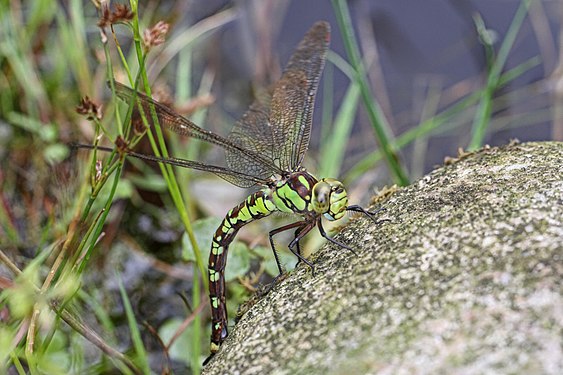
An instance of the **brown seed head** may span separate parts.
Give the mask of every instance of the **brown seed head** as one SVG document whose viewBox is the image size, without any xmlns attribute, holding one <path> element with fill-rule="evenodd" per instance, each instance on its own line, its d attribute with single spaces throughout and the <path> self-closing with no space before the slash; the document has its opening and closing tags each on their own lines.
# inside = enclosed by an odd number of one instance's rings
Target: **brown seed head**
<svg viewBox="0 0 563 375">
<path fill-rule="evenodd" d="M 109 4 L 105 3 L 101 5 L 101 11 L 100 18 L 98 22 L 98 27 L 103 28 L 113 24 L 126 22 L 131 20 L 135 14 L 124 4 L 116 4 L 113 11 L 110 11 Z"/>
<path fill-rule="evenodd" d="M 146 127 L 138 113 L 134 113 L 134 115 L 132 118 L 132 125 L 134 132 L 134 134 L 139 136 L 145 133 L 146 131 Z"/>
<path fill-rule="evenodd" d="M 125 152 L 127 150 L 128 146 L 127 142 L 120 136 L 117 136 L 115 143 L 118 149 L 121 153 Z"/>
<path fill-rule="evenodd" d="M 89 120 L 99 119 L 98 120 L 102 119 L 102 110 L 101 105 L 94 103 L 87 95 L 81 99 L 80 104 L 76 108 L 76 112 L 87 117 L 88 121 Z"/>
<path fill-rule="evenodd" d="M 143 43 L 146 51 L 148 50 L 165 42 L 165 36 L 169 29 L 169 24 L 163 21 L 160 21 L 150 29 L 146 29 L 143 34 Z"/>
</svg>

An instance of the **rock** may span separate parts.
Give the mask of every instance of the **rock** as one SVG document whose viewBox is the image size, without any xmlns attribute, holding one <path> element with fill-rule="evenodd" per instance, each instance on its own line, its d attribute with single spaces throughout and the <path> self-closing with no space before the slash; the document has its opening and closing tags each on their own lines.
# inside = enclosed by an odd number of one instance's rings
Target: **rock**
<svg viewBox="0 0 563 375">
<path fill-rule="evenodd" d="M 366 218 L 355 219 L 335 237 L 359 251 L 357 258 L 348 251 L 329 244 L 312 257 L 317 271 L 314 278 L 306 267 L 300 266 L 243 316 L 217 355 L 204 370 L 203 374 L 410 374 L 414 373 L 471 374 L 496 373 L 559 374 L 563 368 L 562 339 L 563 315 L 562 281 L 563 261 L 563 143 L 545 142 L 520 144 L 482 150 L 439 168 L 410 186 L 399 189 L 381 204 L 387 209 L 380 216 L 391 220 L 376 226 Z"/>
</svg>

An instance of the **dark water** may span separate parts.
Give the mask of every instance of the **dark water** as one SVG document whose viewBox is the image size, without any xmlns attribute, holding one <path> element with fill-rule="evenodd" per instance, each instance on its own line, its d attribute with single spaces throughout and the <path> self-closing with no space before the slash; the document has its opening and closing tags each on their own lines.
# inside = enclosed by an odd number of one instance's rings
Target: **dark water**
<svg viewBox="0 0 563 375">
<path fill-rule="evenodd" d="M 440 112 L 467 95 L 484 87 L 487 59 L 475 27 L 474 16 L 479 13 L 495 40 L 494 49 L 498 51 L 519 5 L 520 1 L 449 1 L 385 0 L 377 1 L 360 0 L 349 2 L 352 21 L 364 53 L 370 57 L 369 74 L 373 90 L 396 136 L 414 127 L 423 119 Z M 258 2 L 240 2 L 239 19 L 228 25 L 220 38 L 222 48 L 220 65 L 225 75 L 221 77 L 223 90 L 218 92 L 226 110 L 236 119 L 248 102 L 240 104 L 241 95 L 249 90 L 243 80 L 268 81 L 268 74 L 280 66 L 260 59 L 260 40 L 272 37 L 272 48 L 283 66 L 293 48 L 311 24 L 320 19 L 328 20 L 333 28 L 331 49 L 347 60 L 331 2 L 291 1 L 268 6 Z M 561 6 L 557 1 L 535 2 L 523 23 L 508 57 L 504 70 L 511 69 L 534 57 L 539 57 L 541 62 L 495 93 L 491 128 L 484 142 L 493 145 L 505 144 L 514 137 L 522 141 L 553 139 L 555 131 L 550 112 L 554 99 L 550 96 L 554 81 L 549 78 L 557 64 L 557 41 Z M 466 147 L 469 143 L 473 110 L 455 117 L 453 122 L 417 145 L 418 149 L 408 146 L 403 150 L 403 161 L 415 176 L 428 171 L 441 162 L 446 155 L 454 155 L 459 147 Z M 377 147 L 374 136 L 364 112 L 359 110 L 344 169 L 352 166 L 358 158 Z M 350 81 L 336 67 L 334 73 L 334 95 L 336 109 Z M 315 135 L 320 127 L 320 93 L 314 125 Z M 419 158 L 423 151 L 423 166 L 414 166 L 412 160 Z M 318 137 L 312 136 L 312 157 L 319 142 Z M 436 99 L 435 109 L 424 115 L 424 107 L 434 108 Z"/>
</svg>

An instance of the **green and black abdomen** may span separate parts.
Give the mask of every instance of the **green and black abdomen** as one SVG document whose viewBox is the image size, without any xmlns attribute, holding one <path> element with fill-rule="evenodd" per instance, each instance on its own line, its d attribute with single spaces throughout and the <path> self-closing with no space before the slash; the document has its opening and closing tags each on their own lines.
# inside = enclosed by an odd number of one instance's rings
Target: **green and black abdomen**
<svg viewBox="0 0 563 375">
<path fill-rule="evenodd" d="M 211 250 L 208 267 L 210 297 L 212 312 L 211 352 L 215 353 L 228 334 L 227 325 L 228 320 L 225 296 L 225 278 L 224 273 L 226 264 L 228 248 L 240 228 L 252 221 L 257 220 L 269 215 L 275 211 L 279 211 L 307 215 L 312 213 L 310 204 L 311 198 L 311 189 L 318 180 L 307 172 L 298 172 L 291 175 L 285 180 L 279 182 L 274 187 L 261 190 L 251 195 L 243 202 L 229 211 L 218 228 L 212 240 Z"/>
<path fill-rule="evenodd" d="M 233 240 L 240 228 L 250 222 L 267 216 L 277 209 L 275 206 L 268 198 L 265 191 L 261 190 L 251 195 L 243 202 L 229 211 L 216 231 L 212 241 L 208 267 L 210 298 L 212 310 L 212 326 L 211 349 L 212 353 L 216 352 L 222 342 L 228 336 L 227 325 L 228 320 L 225 297 L 225 282 L 224 275 L 227 257 L 228 247 Z"/>
</svg>

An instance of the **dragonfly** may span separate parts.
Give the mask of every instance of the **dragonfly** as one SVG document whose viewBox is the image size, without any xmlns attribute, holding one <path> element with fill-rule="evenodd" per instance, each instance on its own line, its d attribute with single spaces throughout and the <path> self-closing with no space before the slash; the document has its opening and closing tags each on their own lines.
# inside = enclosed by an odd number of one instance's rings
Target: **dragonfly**
<svg viewBox="0 0 563 375">
<path fill-rule="evenodd" d="M 354 253 L 353 249 L 328 235 L 323 227 L 322 218 L 332 221 L 342 219 L 348 211 L 363 213 L 378 225 L 375 214 L 380 210 L 369 211 L 358 205 L 348 205 L 348 195 L 342 183 L 332 178 L 317 178 L 301 165 L 309 145 L 315 97 L 330 41 L 330 25 L 322 20 L 313 25 L 296 48 L 284 70 L 282 76 L 268 93 L 258 98 L 235 124 L 227 138 L 202 128 L 155 100 L 122 84 L 115 82 L 116 94 L 123 100 L 136 106 L 136 111 L 141 112 L 148 119 L 155 117 L 161 125 L 180 135 L 199 139 L 224 149 L 226 157 L 226 166 L 218 166 L 180 158 L 166 158 L 137 153 L 129 149 L 123 150 L 126 154 L 136 158 L 214 173 L 232 184 L 244 188 L 255 187 L 255 191 L 226 214 L 213 236 L 208 264 L 209 289 L 212 323 L 210 355 L 205 363 L 217 352 L 228 335 L 228 317 L 226 304 L 225 271 L 228 250 L 238 231 L 248 223 L 264 218 L 275 212 L 291 213 L 300 216 L 300 220 L 270 231 L 269 238 L 280 276 L 284 271 L 275 248 L 273 237 L 281 232 L 294 230 L 294 237 L 288 245 L 290 251 L 314 273 L 314 265 L 302 255 L 299 245 L 300 240 L 316 226 L 320 234 L 329 241 Z"/>
</svg>

